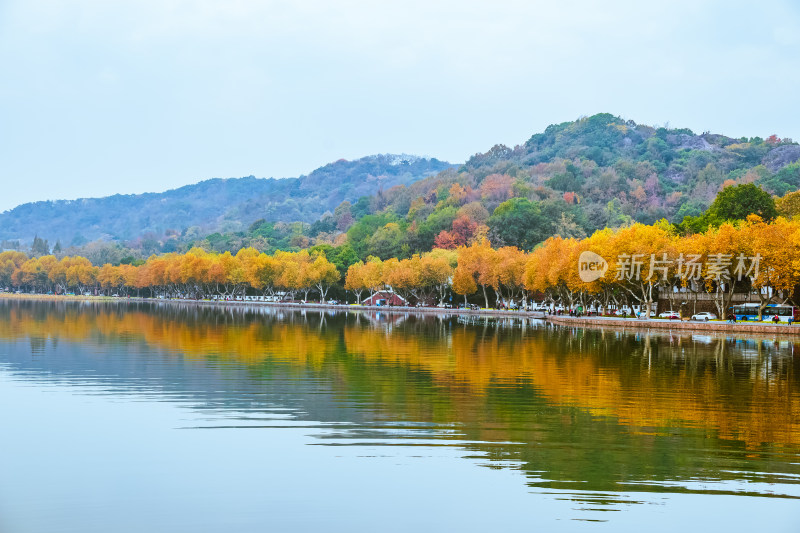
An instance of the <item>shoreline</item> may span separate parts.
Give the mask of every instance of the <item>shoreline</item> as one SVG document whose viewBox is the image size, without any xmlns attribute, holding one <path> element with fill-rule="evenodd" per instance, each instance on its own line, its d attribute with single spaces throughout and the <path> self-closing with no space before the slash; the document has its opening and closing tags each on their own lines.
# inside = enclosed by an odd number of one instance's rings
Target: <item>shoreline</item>
<svg viewBox="0 0 800 533">
<path fill-rule="evenodd" d="M 366 311 L 377 311 L 389 314 L 396 313 L 444 314 L 453 315 L 487 316 L 501 318 L 510 317 L 543 318 L 543 313 L 534 311 L 501 310 L 491 309 L 467 309 L 428 307 L 389 306 L 373 306 L 352 304 L 302 303 L 226 300 L 163 299 L 157 298 L 93 296 L 84 296 L 74 295 L 70 296 L 0 293 L 0 299 L 17 300 L 64 301 L 82 301 L 100 303 L 110 303 L 133 302 L 188 304 L 206 306 L 266 307 L 286 309 L 305 310 Z"/>
<path fill-rule="evenodd" d="M 630 329 L 668 331 L 678 331 L 747 334 L 775 334 L 795 336 L 800 336 L 800 325 L 774 324 L 759 322 L 742 322 L 730 323 L 725 321 L 713 322 L 696 322 L 686 321 L 631 319 L 622 319 L 610 317 L 576 317 L 548 315 L 544 320 L 554 324 L 566 326 L 595 328 L 608 327 Z"/>
<path fill-rule="evenodd" d="M 140 302 L 147 303 L 186 304 L 203 306 L 266 307 L 297 310 L 372 311 L 394 314 L 406 314 L 410 313 L 463 316 L 480 316 L 498 318 L 532 318 L 567 327 L 599 328 L 607 327 L 628 329 L 668 331 L 673 330 L 724 333 L 800 335 L 800 325 L 776 324 L 749 322 L 699 322 L 652 319 L 647 320 L 636 318 L 624 319 L 612 317 L 573 317 L 566 315 L 553 315 L 535 311 L 502 310 L 490 309 L 466 309 L 427 307 L 373 306 L 351 304 L 293 303 L 233 300 L 229 301 L 209 300 L 167 299 L 132 297 L 38 295 L 1 293 L 0 299 L 14 300 L 65 301 L 78 301 L 100 303 Z"/>
</svg>

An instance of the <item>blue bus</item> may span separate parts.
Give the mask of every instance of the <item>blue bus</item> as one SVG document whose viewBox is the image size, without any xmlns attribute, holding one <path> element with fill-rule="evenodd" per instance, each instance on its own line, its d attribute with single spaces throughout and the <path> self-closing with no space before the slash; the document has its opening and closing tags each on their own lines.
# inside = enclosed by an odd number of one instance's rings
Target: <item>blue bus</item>
<svg viewBox="0 0 800 533">
<path fill-rule="evenodd" d="M 773 321 L 776 315 L 781 322 L 797 321 L 796 313 L 798 308 L 790 305 L 778 304 L 768 304 L 762 313 L 763 321 Z M 759 304 L 755 303 L 747 303 L 731 306 L 731 311 L 736 317 L 737 320 L 749 321 L 758 320 L 758 314 Z"/>
</svg>

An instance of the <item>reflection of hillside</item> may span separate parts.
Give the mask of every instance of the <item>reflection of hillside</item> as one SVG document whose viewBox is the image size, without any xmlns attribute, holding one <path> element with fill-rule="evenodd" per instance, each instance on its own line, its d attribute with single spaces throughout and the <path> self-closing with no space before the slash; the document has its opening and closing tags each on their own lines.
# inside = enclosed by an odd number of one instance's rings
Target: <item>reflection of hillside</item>
<svg viewBox="0 0 800 533">
<path fill-rule="evenodd" d="M 363 408 L 377 423 L 396 420 L 422 422 L 444 428 L 440 438 L 473 442 L 468 446 L 492 459 L 520 461 L 533 477 L 546 475 L 548 487 L 583 480 L 601 491 L 625 480 L 667 479 L 676 473 L 734 479 L 748 466 L 737 459 L 725 459 L 725 468 L 708 466 L 708 455 L 736 455 L 743 461 L 759 461 L 758 472 L 786 471 L 788 460 L 771 445 L 782 445 L 791 458 L 800 444 L 800 389 L 793 373 L 793 345 L 754 340 L 633 335 L 616 332 L 569 330 L 511 321 L 505 324 L 486 318 L 467 325 L 450 318 L 393 315 L 294 313 L 272 310 L 223 309 L 189 306 L 41 305 L 19 302 L 0 305 L 0 339 L 11 341 L 27 340 L 35 352 L 49 343 L 148 344 L 191 363 L 226 362 L 243 369 L 256 390 L 279 364 L 320 376 L 333 396 Z M 309 413 L 318 420 L 335 420 L 334 416 Z"/>
</svg>

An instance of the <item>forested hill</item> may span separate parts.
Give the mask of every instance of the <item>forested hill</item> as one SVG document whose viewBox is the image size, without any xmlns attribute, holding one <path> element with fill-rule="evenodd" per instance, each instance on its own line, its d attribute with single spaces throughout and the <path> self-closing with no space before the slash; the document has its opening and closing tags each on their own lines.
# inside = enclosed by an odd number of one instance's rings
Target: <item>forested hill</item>
<svg viewBox="0 0 800 533">
<path fill-rule="evenodd" d="M 624 227 L 635 221 L 651 225 L 662 218 L 676 224 L 702 214 L 722 189 L 731 184 L 753 184 L 778 197 L 800 189 L 800 144 L 778 136 L 735 138 L 681 129 L 643 125 L 605 113 L 550 126 L 514 148 L 497 145 L 457 166 L 431 159 L 386 155 L 333 163 L 300 178 L 279 180 L 248 178 L 208 181 L 164 193 L 27 204 L 0 215 L 0 238 L 31 241 L 35 234 L 53 244 L 60 239 L 62 249 L 97 239 L 123 241 L 125 250 L 115 244 L 114 257 L 95 253 L 102 243 L 91 243 L 92 250 L 73 249 L 64 251 L 112 262 L 124 256 L 143 258 L 158 252 L 184 252 L 195 246 L 217 252 L 252 247 L 260 251 L 293 250 L 315 246 L 345 250 L 349 257 L 401 258 L 438 248 L 453 248 L 488 238 L 493 246 L 515 246 L 528 251 L 552 235 L 581 238 L 599 229 Z"/>
<path fill-rule="evenodd" d="M 413 156 L 388 154 L 369 156 L 353 161 L 339 160 L 298 178 L 268 179 L 251 177 L 209 180 L 165 192 L 28 203 L 0 214 L 0 239 L 32 241 L 36 234 L 53 243 L 60 239 L 64 246 L 81 244 L 98 239 L 111 240 L 131 240 L 148 234 L 157 239 L 171 233 L 183 233 L 190 227 L 195 235 L 203 235 L 216 231 L 235 231 L 245 229 L 256 219 L 313 222 L 345 200 L 351 200 L 399 185 L 406 185 L 450 167 L 450 163 Z"/>
<path fill-rule="evenodd" d="M 726 185 L 752 183 L 777 197 L 800 188 L 800 146 L 789 139 L 782 139 L 775 135 L 737 139 L 710 133 L 697 134 L 689 130 L 646 126 L 608 114 L 600 114 L 551 126 L 514 148 L 498 145 L 471 158 L 459 168 L 445 170 L 438 175 L 353 205 L 369 207 L 354 214 L 355 224 L 347 230 L 347 241 L 361 256 L 372 255 L 384 258 L 429 250 L 433 247 L 453 248 L 486 235 L 494 246 L 512 245 L 528 250 L 552 235 L 580 238 L 605 227 L 617 228 L 635 221 L 650 224 L 662 219 L 677 223 L 687 216 L 699 216 Z"/>
</svg>

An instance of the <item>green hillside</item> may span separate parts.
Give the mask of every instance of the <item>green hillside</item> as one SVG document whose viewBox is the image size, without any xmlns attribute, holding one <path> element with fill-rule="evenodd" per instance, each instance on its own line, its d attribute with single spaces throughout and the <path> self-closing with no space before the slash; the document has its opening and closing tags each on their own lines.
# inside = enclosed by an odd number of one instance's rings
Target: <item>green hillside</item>
<svg viewBox="0 0 800 533">
<path fill-rule="evenodd" d="M 514 148 L 499 145 L 472 157 L 460 168 L 445 170 L 436 176 L 359 201 L 352 207 L 358 221 L 348 229 L 349 242 L 361 257 L 370 254 L 386 257 L 424 251 L 434 246 L 452 248 L 485 233 L 494 245 L 515 245 L 527 250 L 551 235 L 582 237 L 604 227 L 617 227 L 635 221 L 650 224 L 662 218 L 678 223 L 688 216 L 701 215 L 725 185 L 752 183 L 777 196 L 800 188 L 800 146 L 790 140 L 772 136 L 734 139 L 711 133 L 696 134 L 688 129 L 651 128 L 606 113 L 551 126 Z"/>
</svg>

